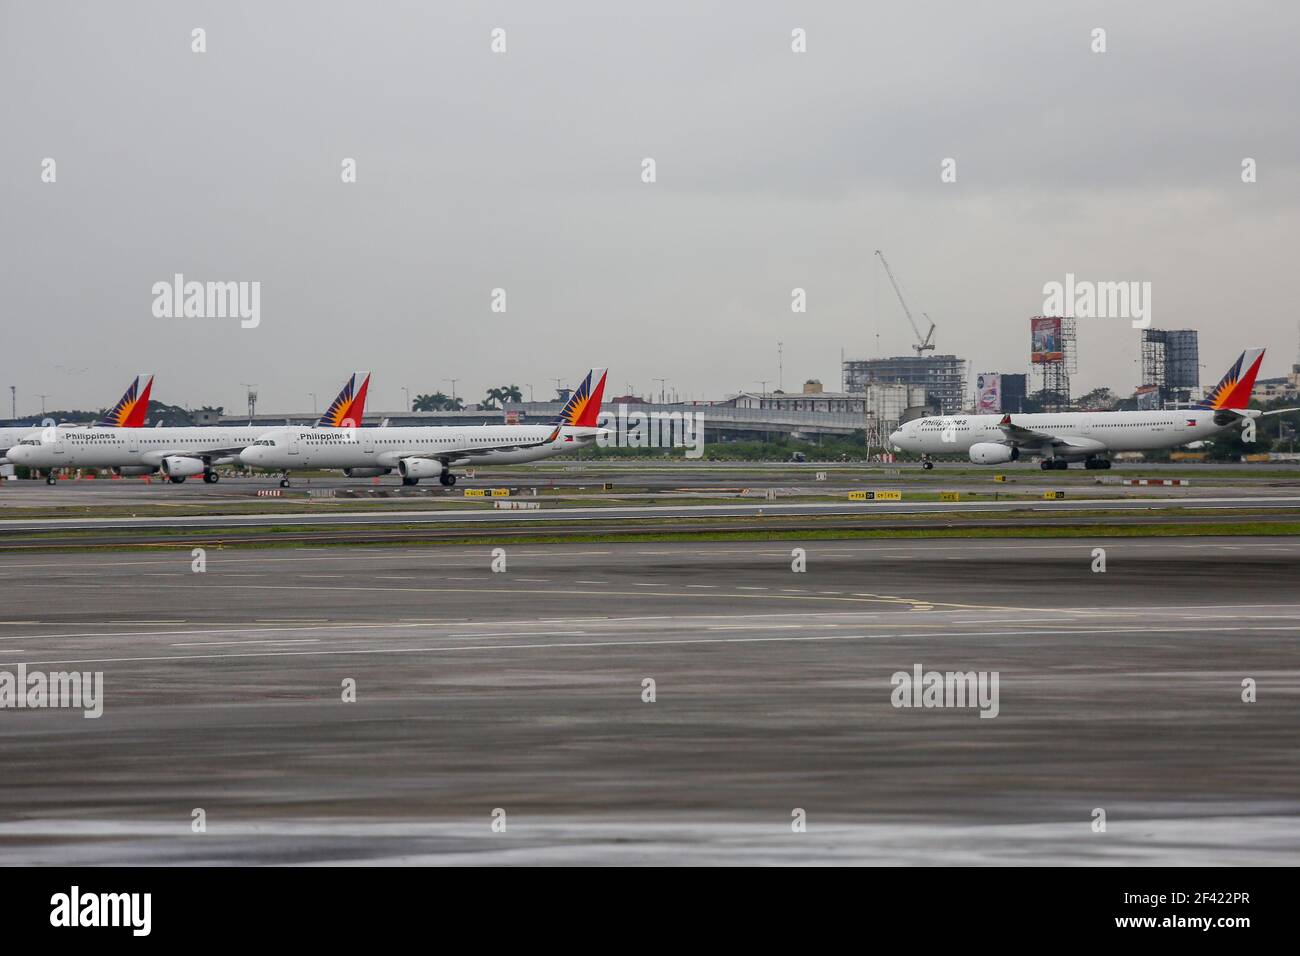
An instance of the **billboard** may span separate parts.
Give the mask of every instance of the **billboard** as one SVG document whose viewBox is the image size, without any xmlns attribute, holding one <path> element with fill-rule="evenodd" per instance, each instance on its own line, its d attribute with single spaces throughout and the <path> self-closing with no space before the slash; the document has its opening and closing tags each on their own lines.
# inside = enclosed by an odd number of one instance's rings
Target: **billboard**
<svg viewBox="0 0 1300 956">
<path fill-rule="evenodd" d="M 1002 412 L 1001 387 L 1001 375 L 997 373 L 980 373 L 977 377 L 976 408 L 976 414 L 990 414 Z"/>
<path fill-rule="evenodd" d="M 1064 360 L 1064 349 L 1062 335 L 1062 320 L 1058 317 L 1040 317 L 1031 318 L 1031 362 L 1037 364 L 1061 362 Z"/>
<path fill-rule="evenodd" d="M 1160 406 L 1160 389 L 1158 385 L 1150 384 L 1140 386 L 1134 391 L 1138 410 L 1158 410 Z"/>
</svg>

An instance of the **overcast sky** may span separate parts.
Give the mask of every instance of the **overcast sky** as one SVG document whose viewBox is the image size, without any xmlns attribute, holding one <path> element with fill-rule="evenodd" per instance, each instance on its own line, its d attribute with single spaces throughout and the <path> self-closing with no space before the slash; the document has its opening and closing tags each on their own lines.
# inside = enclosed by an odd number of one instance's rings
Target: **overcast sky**
<svg viewBox="0 0 1300 956">
<path fill-rule="evenodd" d="M 780 340 L 787 390 L 812 376 L 837 389 L 841 348 L 851 357 L 906 354 L 913 337 L 872 251 L 884 249 L 915 307 L 937 321 L 937 348 L 971 359 L 972 372 L 1027 369 L 1030 316 L 1042 312 L 1044 282 L 1079 279 L 1152 282 L 1154 326 L 1200 330 L 1203 383 L 1213 383 L 1244 346 L 1268 346 L 1264 375 L 1284 374 L 1297 355 L 1299 5 L 1288 2 L 669 2 L 65 2 L 0 0 L 0 386 L 17 385 L 20 410 L 105 406 L 136 371 L 156 371 L 155 397 L 175 404 L 243 407 L 243 383 L 257 383 L 264 411 L 323 405 L 352 368 L 373 370 L 371 409 L 400 408 L 402 392 L 446 390 L 477 401 L 489 385 L 532 383 L 540 400 L 560 377 L 571 384 L 591 365 L 609 365 L 613 389 L 650 392 L 662 376 L 685 397 L 707 398 L 777 380 Z M 261 282 L 261 326 L 244 330 L 236 319 L 155 318 L 151 286 L 180 272 L 188 279 Z M 1139 335 L 1125 319 L 1080 319 L 1076 394 L 1102 383 L 1127 392 L 1139 382 Z M 807 289 L 807 314 L 791 314 L 792 288 Z M 340 182 L 343 158 L 356 158 L 357 183 Z M 943 158 L 957 160 L 957 183 L 940 182 Z M 1242 183 L 1242 158 L 1257 160 L 1258 182 Z M 507 313 L 490 312 L 495 287 L 507 290 Z M 193 28 L 206 30 L 207 53 L 191 53 Z M 490 32 L 504 28 L 508 52 L 493 54 Z M 807 53 L 791 52 L 793 29 L 806 29 Z M 655 158 L 657 182 L 641 182 L 643 158 Z M 57 182 L 41 182 L 44 158 L 56 160 Z M 1091 52 L 1095 27 L 1106 29 L 1106 53 Z"/>
</svg>

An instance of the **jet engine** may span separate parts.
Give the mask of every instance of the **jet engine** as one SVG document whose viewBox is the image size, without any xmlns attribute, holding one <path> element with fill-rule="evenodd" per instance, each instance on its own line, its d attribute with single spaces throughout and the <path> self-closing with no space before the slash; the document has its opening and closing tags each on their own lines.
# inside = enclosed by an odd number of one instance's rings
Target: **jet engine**
<svg viewBox="0 0 1300 956">
<path fill-rule="evenodd" d="M 182 456 L 167 456 L 162 459 L 162 470 L 170 477 L 184 477 L 202 474 L 206 469 L 205 463 L 201 459 Z"/>
<path fill-rule="evenodd" d="M 408 457 L 399 460 L 399 472 L 403 478 L 431 478 L 440 476 L 445 470 L 442 461 L 435 459 Z"/>
<path fill-rule="evenodd" d="M 1020 457 L 1018 448 L 1000 443 L 990 442 L 972 444 L 969 450 L 969 457 L 972 462 L 978 464 L 998 464 L 1016 460 Z"/>
</svg>

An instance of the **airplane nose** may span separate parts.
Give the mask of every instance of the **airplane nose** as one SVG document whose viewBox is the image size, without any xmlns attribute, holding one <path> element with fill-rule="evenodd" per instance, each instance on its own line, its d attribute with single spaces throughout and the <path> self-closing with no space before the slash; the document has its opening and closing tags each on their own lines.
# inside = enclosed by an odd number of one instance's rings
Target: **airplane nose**
<svg viewBox="0 0 1300 956">
<path fill-rule="evenodd" d="M 28 459 L 30 450 L 22 446 L 16 446 L 9 449 L 5 456 L 9 461 L 18 464 L 26 464 Z"/>
<path fill-rule="evenodd" d="M 239 454 L 239 458 L 243 464 L 253 466 L 260 464 L 262 457 L 262 449 L 250 447 L 242 450 Z"/>
</svg>

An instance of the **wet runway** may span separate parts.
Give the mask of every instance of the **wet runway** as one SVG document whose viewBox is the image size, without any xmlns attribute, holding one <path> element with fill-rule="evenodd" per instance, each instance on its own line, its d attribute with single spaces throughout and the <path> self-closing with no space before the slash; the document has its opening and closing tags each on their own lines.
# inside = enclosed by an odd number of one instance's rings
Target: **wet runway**
<svg viewBox="0 0 1300 956">
<path fill-rule="evenodd" d="M 838 862 L 1290 863 L 1300 862 L 1300 656 L 1300 542 L 1284 538 L 809 542 L 804 572 L 791 570 L 797 543 L 511 546 L 498 573 L 491 548 L 208 551 L 205 572 L 194 573 L 189 549 L 170 554 L 0 555 L 0 671 L 103 671 L 104 715 L 94 720 L 70 710 L 1 710 L 0 862 Z M 891 701 L 893 675 L 916 668 L 999 675 L 997 717 L 970 707 L 898 708 Z M 1257 682 L 1257 702 L 1241 701 L 1244 679 Z M 1094 573 L 1095 547 L 1105 548 L 1106 572 Z M 207 832 L 192 833 L 194 810 L 202 809 Z M 1094 810 L 1105 810 L 1106 832 L 1093 832 Z M 795 811 L 806 813 L 806 833 L 790 829 Z M 505 832 L 493 832 L 494 810 L 504 811 Z M 347 680 L 355 681 L 356 702 L 342 701 Z"/>
</svg>

